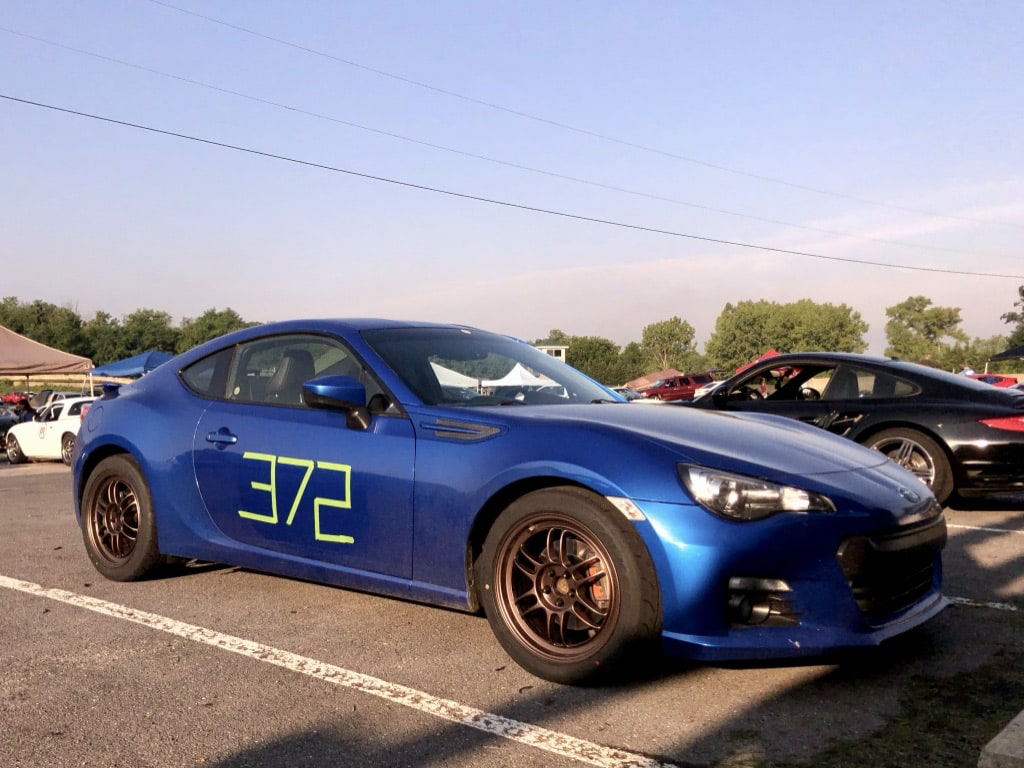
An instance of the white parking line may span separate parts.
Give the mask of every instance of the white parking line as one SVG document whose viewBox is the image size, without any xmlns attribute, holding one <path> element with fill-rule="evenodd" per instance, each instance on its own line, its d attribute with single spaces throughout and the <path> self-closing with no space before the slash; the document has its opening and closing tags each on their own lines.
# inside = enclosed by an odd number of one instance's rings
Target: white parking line
<svg viewBox="0 0 1024 768">
<path fill-rule="evenodd" d="M 1024 530 L 986 527 L 980 526 L 973 526 L 958 524 L 947 524 L 948 529 L 949 528 L 971 530 L 976 530 L 994 533 L 1019 534 L 1024 534 Z"/>
<path fill-rule="evenodd" d="M 1020 612 L 1021 608 L 1012 604 L 974 600 L 969 598 L 949 597 L 949 599 L 952 603 L 971 607 L 982 607 L 1011 612 Z"/>
<path fill-rule="evenodd" d="M 416 690 L 272 647 L 121 605 L 58 589 L 49 589 L 36 584 L 0 575 L 0 586 L 90 610 L 103 615 L 131 622 L 277 666 L 324 681 L 362 692 L 415 710 L 580 762 L 605 768 L 673 768 L 672 764 L 659 763 L 643 756 L 610 748 L 526 723 L 486 712 Z"/>
</svg>

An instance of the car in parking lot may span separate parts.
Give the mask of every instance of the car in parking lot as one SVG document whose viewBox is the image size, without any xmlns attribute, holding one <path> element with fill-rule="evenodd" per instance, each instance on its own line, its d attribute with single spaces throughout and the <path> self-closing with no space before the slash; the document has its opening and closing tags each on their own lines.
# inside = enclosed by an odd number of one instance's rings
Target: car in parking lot
<svg viewBox="0 0 1024 768">
<path fill-rule="evenodd" d="M 192 349 L 133 384 L 107 390 L 88 412 L 73 461 L 74 502 L 86 552 L 99 573 L 118 582 L 141 578 L 172 556 L 212 561 L 485 614 L 496 637 L 511 658 L 537 676 L 560 683 L 590 682 L 663 652 L 707 660 L 790 658 L 872 646 L 930 620 L 947 604 L 941 592 L 941 552 L 946 540 L 946 522 L 933 495 L 910 474 L 880 454 L 810 427 L 772 416 L 718 414 L 680 407 L 635 408 L 568 365 L 516 339 L 463 326 L 372 320 L 283 321 L 242 330 Z M 436 373 L 443 368 L 477 380 L 502 377 L 518 367 L 553 384 L 497 394 L 451 395 Z"/>
<path fill-rule="evenodd" d="M 82 418 L 95 398 L 91 397 L 76 397 L 55 400 L 37 412 L 32 420 L 12 425 L 7 431 L 4 441 L 9 462 L 15 464 L 31 460 L 60 460 L 69 465 Z"/>
<path fill-rule="evenodd" d="M 709 373 L 698 373 L 694 374 L 683 374 L 668 376 L 657 381 L 649 386 L 641 387 L 637 390 L 642 395 L 650 399 L 665 401 L 689 400 L 693 398 L 697 389 L 714 381 L 713 376 Z"/>
<path fill-rule="evenodd" d="M 968 374 L 970 378 L 998 387 L 1015 387 L 1018 383 L 1016 376 L 1008 376 L 999 374 L 985 373 L 976 373 L 974 374 Z"/>
<path fill-rule="evenodd" d="M 19 415 L 11 408 L 6 405 L 0 404 L 0 443 L 4 439 L 9 428 L 19 422 Z"/>
<path fill-rule="evenodd" d="M 713 392 L 692 402 L 689 407 L 739 413 L 771 413 L 811 424 L 884 453 L 914 473 L 945 503 L 951 496 L 1014 500 L 1024 498 L 1024 399 L 1020 392 L 991 386 L 972 378 L 897 359 L 840 353 L 808 352 L 779 355 L 759 362 L 732 377 Z"/>
</svg>

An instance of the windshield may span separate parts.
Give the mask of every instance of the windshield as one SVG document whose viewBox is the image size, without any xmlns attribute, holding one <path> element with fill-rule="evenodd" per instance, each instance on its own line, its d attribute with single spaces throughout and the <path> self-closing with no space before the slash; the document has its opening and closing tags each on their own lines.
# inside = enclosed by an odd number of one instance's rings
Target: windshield
<svg viewBox="0 0 1024 768">
<path fill-rule="evenodd" d="M 432 405 L 479 406 L 522 404 L 563 404 L 572 402 L 617 401 L 621 398 L 564 363 L 521 341 L 489 332 L 455 327 L 386 329 L 365 331 L 362 336 L 374 350 L 424 403 Z"/>
</svg>

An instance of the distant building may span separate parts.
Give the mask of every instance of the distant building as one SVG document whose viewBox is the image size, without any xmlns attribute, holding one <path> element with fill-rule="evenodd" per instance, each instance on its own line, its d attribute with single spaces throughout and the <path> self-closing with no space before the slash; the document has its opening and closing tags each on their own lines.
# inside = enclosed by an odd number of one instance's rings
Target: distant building
<svg viewBox="0 0 1024 768">
<path fill-rule="evenodd" d="M 567 345 L 537 345 L 536 348 L 550 356 L 554 357 L 563 362 L 566 362 Z"/>
</svg>

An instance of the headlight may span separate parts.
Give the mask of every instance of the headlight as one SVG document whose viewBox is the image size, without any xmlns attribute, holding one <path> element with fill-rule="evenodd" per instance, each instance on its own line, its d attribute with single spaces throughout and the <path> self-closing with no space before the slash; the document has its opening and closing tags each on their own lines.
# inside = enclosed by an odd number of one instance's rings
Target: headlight
<svg viewBox="0 0 1024 768">
<path fill-rule="evenodd" d="M 762 519 L 780 512 L 807 513 L 811 512 L 834 513 L 836 508 L 828 497 L 793 487 L 781 485 L 755 478 L 698 466 L 680 464 L 678 468 L 681 480 L 689 492 L 699 504 L 715 514 L 734 520 L 746 521 Z"/>
</svg>

